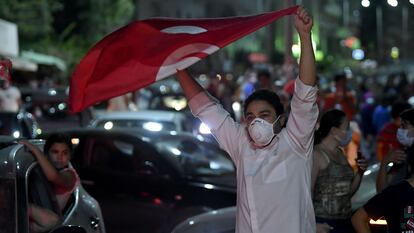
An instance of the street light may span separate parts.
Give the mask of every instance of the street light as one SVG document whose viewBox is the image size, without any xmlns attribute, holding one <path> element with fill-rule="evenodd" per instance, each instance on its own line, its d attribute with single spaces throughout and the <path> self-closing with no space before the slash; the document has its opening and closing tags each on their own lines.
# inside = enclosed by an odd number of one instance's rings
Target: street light
<svg viewBox="0 0 414 233">
<path fill-rule="evenodd" d="M 396 0 L 387 0 L 387 2 L 390 6 L 395 7 L 399 6 L 398 5 L 398 1 Z"/>
<path fill-rule="evenodd" d="M 409 0 L 410 3 L 414 5 L 414 0 Z"/>
<path fill-rule="evenodd" d="M 368 0 L 362 0 L 361 3 L 362 6 L 366 8 L 370 6 L 370 1 Z M 409 0 L 412 1 L 414 2 L 414 0 Z"/>
</svg>

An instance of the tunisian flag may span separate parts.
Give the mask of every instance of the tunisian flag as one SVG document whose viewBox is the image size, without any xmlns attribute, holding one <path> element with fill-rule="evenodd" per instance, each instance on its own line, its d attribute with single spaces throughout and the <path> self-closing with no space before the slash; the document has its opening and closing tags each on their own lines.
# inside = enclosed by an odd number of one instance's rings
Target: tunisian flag
<svg viewBox="0 0 414 233">
<path fill-rule="evenodd" d="M 70 86 L 69 103 L 71 112 L 78 112 L 95 103 L 139 89 L 176 73 L 177 69 L 181 70 L 186 68 L 232 42 L 282 17 L 296 12 L 298 5 L 283 10 L 251 16 L 231 17 L 226 18 L 192 19 L 154 18 L 134 22 L 106 36 L 93 47 L 80 62 L 73 73 Z"/>
</svg>

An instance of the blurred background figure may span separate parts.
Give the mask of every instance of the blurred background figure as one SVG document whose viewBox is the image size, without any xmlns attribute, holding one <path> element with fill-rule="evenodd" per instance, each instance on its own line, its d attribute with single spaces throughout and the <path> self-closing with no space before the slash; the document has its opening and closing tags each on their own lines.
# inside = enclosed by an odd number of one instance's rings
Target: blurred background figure
<svg viewBox="0 0 414 233">
<path fill-rule="evenodd" d="M 18 88 L 11 85 L 11 75 L 12 63 L 10 60 L 6 59 L 7 60 L 0 60 L 0 112 L 18 112 L 20 108 L 21 104 L 21 94 Z"/>
<path fill-rule="evenodd" d="M 354 232 L 350 220 L 352 214 L 351 205 L 351 199 L 353 195 L 358 189 L 362 179 L 362 175 L 368 165 L 365 159 L 361 157 L 357 160 L 358 171 L 355 172 L 349 163 L 343 149 L 351 141 L 352 135 L 349 122 L 344 111 L 336 109 L 332 109 L 323 114 L 321 118 L 319 127 L 315 133 L 315 142 L 313 163 L 312 176 L 312 186 L 313 200 L 317 224 L 320 225 L 328 224 L 331 229 L 324 232 L 347 233 Z"/>
<path fill-rule="evenodd" d="M 410 171 L 412 168 L 408 166 L 414 150 L 413 146 L 414 136 L 414 109 L 411 108 L 401 113 L 400 118 L 400 125 L 396 132 L 396 138 L 400 145 L 401 146 L 397 149 L 391 147 L 388 152 L 382 160 L 376 183 L 377 191 L 380 192 L 391 184 L 395 184 L 403 180 L 408 178 Z"/>
<path fill-rule="evenodd" d="M 347 89 L 347 77 L 345 73 L 341 73 L 334 76 L 335 84 L 334 91 L 326 96 L 323 108 L 324 112 L 328 110 L 333 108 L 338 109 L 344 111 L 346 115 L 348 120 L 352 120 L 356 112 L 356 101 L 355 97 L 353 93 Z"/>
<path fill-rule="evenodd" d="M 407 158 L 404 163 L 407 164 L 406 176 L 397 183 L 386 188 L 382 191 L 371 199 L 352 216 L 352 223 L 356 231 L 359 233 L 371 232 L 369 228 L 369 219 L 377 220 L 384 217 L 387 222 L 388 232 L 392 233 L 401 232 L 413 232 L 414 228 L 413 214 L 414 200 L 414 148 L 413 144 L 414 140 L 414 108 L 401 113 L 402 123 L 398 130 L 397 137 L 399 142 L 404 146 Z"/>
<path fill-rule="evenodd" d="M 377 158 L 380 162 L 388 152 L 391 149 L 397 150 L 401 148 L 400 144 L 396 138 L 396 134 L 398 129 L 401 125 L 401 121 L 400 114 L 411 107 L 409 103 L 398 101 L 392 105 L 391 110 L 391 115 L 392 119 L 384 125 L 382 129 L 378 132 L 376 142 L 376 146 Z"/>
</svg>

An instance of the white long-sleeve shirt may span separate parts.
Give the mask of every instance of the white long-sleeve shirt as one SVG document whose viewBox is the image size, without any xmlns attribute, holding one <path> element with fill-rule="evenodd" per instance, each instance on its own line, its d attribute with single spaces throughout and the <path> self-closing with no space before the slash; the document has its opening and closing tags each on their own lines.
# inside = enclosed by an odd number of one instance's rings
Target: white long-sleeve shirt
<svg viewBox="0 0 414 233">
<path fill-rule="evenodd" d="M 261 150 L 253 147 L 247 134 L 246 126 L 235 122 L 226 110 L 205 92 L 199 93 L 189 101 L 189 105 L 194 115 L 208 125 L 220 145 L 231 157 L 237 168 L 237 200 L 236 233 L 311 233 L 316 231 L 314 213 L 311 196 L 311 174 L 314 130 L 318 115 L 318 109 L 316 103 L 317 91 L 316 87 L 306 85 L 298 78 L 295 84 L 295 91 L 291 103 L 291 111 L 286 127 L 273 139 L 272 143 Z"/>
</svg>

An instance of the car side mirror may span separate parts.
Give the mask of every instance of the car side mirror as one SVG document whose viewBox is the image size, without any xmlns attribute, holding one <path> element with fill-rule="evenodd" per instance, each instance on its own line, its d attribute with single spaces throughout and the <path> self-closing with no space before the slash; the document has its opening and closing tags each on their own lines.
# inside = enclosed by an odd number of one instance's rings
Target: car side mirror
<svg viewBox="0 0 414 233">
<path fill-rule="evenodd" d="M 63 226 L 61 227 L 60 227 L 52 231 L 51 233 L 87 233 L 86 230 L 78 226 Z"/>
</svg>

